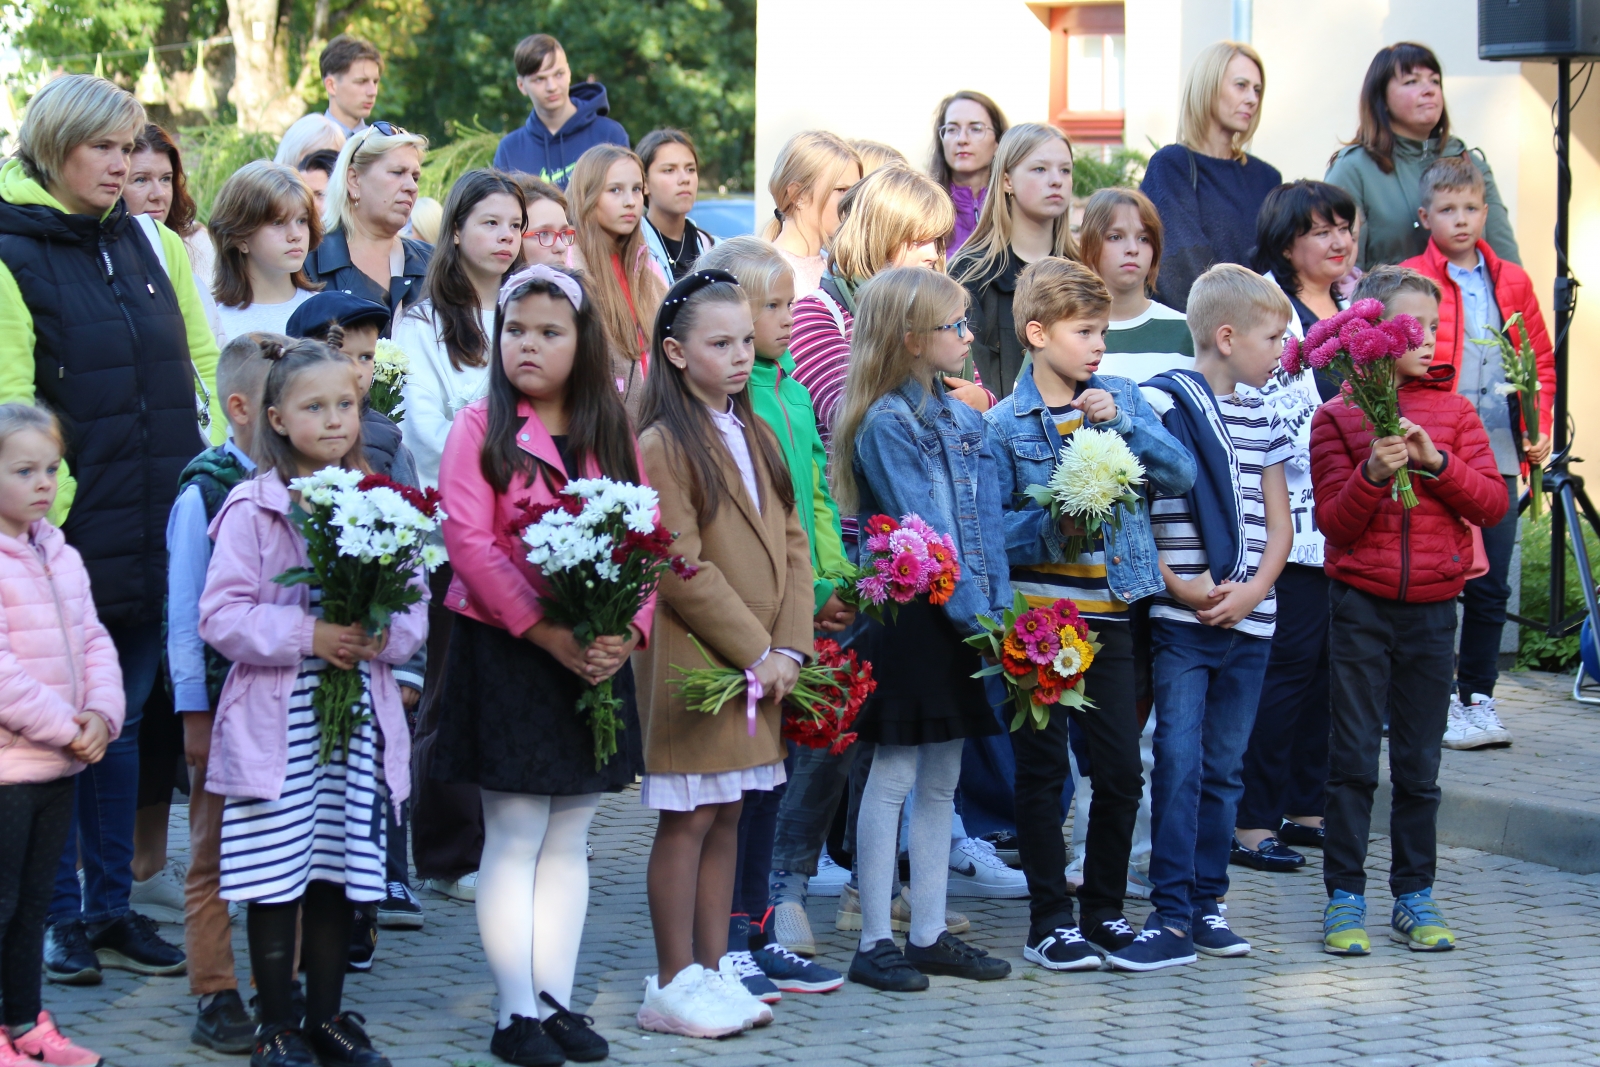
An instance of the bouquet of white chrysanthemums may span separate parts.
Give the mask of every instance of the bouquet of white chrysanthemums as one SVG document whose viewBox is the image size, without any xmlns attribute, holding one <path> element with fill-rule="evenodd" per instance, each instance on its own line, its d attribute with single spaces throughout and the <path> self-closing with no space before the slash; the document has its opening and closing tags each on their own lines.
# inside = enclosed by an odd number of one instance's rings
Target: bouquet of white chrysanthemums
<svg viewBox="0 0 1600 1067">
<path fill-rule="evenodd" d="M 674 536 L 657 521 L 657 494 L 651 487 L 592 477 L 566 482 L 556 503 L 526 506 L 521 536 L 528 549 L 527 560 L 541 571 L 548 589 L 540 597 L 546 619 L 571 628 L 580 646 L 602 636 L 626 636 L 630 623 L 668 570 L 687 580 L 698 570 L 670 552 Z M 622 706 L 609 678 L 586 691 L 577 705 L 591 725 L 597 771 L 615 754 L 620 721 L 616 713 Z"/>
<path fill-rule="evenodd" d="M 418 577 L 445 562 L 445 552 L 432 538 L 444 519 L 437 491 L 403 486 L 381 475 L 332 467 L 291 481 L 290 488 L 300 493 L 305 517 L 295 519 L 307 542 L 310 566 L 293 568 L 274 578 L 282 585 L 313 584 L 320 588 L 323 619 L 338 626 L 361 623 L 372 636 L 387 630 L 393 616 L 422 600 Z M 363 698 L 365 683 L 359 670 L 343 670 L 329 665 L 312 697 L 321 737 L 319 761 L 326 764 L 336 749 L 347 750 L 351 736 L 371 715 Z"/>
<path fill-rule="evenodd" d="M 1052 519 L 1070 518 L 1082 530 L 1063 541 L 1063 556 L 1070 561 L 1089 549 L 1107 521 L 1120 530 L 1119 506 L 1133 512 L 1141 505 L 1138 488 L 1144 484 L 1145 468 L 1118 432 L 1082 426 L 1067 437 L 1048 485 L 1030 485 L 1024 492 L 1049 511 Z"/>
</svg>

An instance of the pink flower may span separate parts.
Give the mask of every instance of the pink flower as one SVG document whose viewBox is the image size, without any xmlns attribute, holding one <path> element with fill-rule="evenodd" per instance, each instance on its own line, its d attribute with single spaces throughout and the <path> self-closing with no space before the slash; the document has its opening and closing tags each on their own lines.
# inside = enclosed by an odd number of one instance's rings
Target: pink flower
<svg viewBox="0 0 1600 1067">
<path fill-rule="evenodd" d="M 1337 332 L 1333 325 L 1334 318 L 1320 320 L 1313 324 L 1306 334 L 1302 347 L 1306 350 L 1315 349 Z"/>
<path fill-rule="evenodd" d="M 888 552 L 897 555 L 908 552 L 921 560 L 927 557 L 927 543 L 925 538 L 907 526 L 888 535 Z"/>
<path fill-rule="evenodd" d="M 1372 328 L 1358 333 L 1347 348 L 1353 362 L 1359 366 L 1371 364 L 1391 357 L 1391 347 L 1393 339 L 1387 330 L 1379 328 Z"/>
<path fill-rule="evenodd" d="M 858 583 L 858 589 L 865 598 L 872 604 L 882 604 L 887 597 L 887 579 L 880 575 L 864 577 Z"/>
<path fill-rule="evenodd" d="M 1292 335 L 1286 335 L 1280 365 L 1285 373 L 1291 376 L 1297 376 L 1302 370 L 1300 358 L 1300 347 L 1296 338 Z"/>
<path fill-rule="evenodd" d="M 886 532 L 874 532 L 868 538 L 866 544 L 868 551 L 874 553 L 885 553 L 889 551 L 889 540 L 890 534 Z"/>
<path fill-rule="evenodd" d="M 1337 337 L 1331 337 L 1304 357 L 1306 362 L 1313 368 L 1322 369 L 1330 365 L 1340 349 Z"/>
<path fill-rule="evenodd" d="M 1398 326 L 1403 331 L 1408 351 L 1422 346 L 1425 342 L 1425 332 L 1420 322 L 1410 315 L 1400 314 L 1387 321 Z"/>
<path fill-rule="evenodd" d="M 918 515 L 912 513 L 904 517 L 902 521 L 903 528 L 917 534 L 925 541 L 938 539 L 940 535 Z"/>
<path fill-rule="evenodd" d="M 1355 302 L 1346 310 L 1350 315 L 1364 319 L 1370 322 L 1376 322 L 1381 319 L 1385 309 L 1381 301 L 1373 298 L 1366 298 Z"/>
<path fill-rule="evenodd" d="M 1351 346 L 1359 335 L 1371 328 L 1369 324 L 1362 320 L 1353 318 L 1341 327 L 1338 334 L 1339 347 L 1349 352 Z"/>
<path fill-rule="evenodd" d="M 909 585 L 914 588 L 921 583 L 923 570 L 922 561 L 910 552 L 902 552 L 891 558 L 888 570 L 888 578 L 891 583 Z"/>
<path fill-rule="evenodd" d="M 1404 323 L 1397 320 L 1387 320 L 1377 324 L 1376 329 L 1381 331 L 1387 335 L 1389 340 L 1389 352 L 1391 356 L 1396 357 L 1402 356 L 1416 346 L 1411 344 L 1409 334 Z"/>
<path fill-rule="evenodd" d="M 898 603 L 904 604 L 910 602 L 918 594 L 918 589 L 913 585 L 891 580 L 887 587 L 889 596 Z"/>
</svg>

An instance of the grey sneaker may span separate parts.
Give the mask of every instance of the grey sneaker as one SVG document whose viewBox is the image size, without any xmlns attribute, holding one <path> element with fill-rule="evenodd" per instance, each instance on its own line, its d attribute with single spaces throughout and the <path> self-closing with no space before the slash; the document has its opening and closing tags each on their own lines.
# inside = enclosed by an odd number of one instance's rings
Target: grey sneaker
<svg viewBox="0 0 1600 1067">
<path fill-rule="evenodd" d="M 1474 693 L 1472 697 L 1472 703 L 1466 707 L 1467 715 L 1479 729 L 1484 732 L 1486 745 L 1508 745 L 1512 743 L 1512 735 L 1498 717 L 1495 698 L 1484 694 Z"/>
</svg>

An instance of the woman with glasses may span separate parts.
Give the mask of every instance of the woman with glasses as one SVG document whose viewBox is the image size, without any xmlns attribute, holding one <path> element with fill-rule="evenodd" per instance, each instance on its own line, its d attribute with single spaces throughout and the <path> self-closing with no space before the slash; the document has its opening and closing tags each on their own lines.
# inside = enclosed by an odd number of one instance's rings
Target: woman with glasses
<svg viewBox="0 0 1600 1067">
<path fill-rule="evenodd" d="M 641 233 L 652 256 L 663 272 L 669 285 L 693 271 L 700 256 L 716 243 L 715 238 L 697 227 L 688 215 L 695 205 L 699 186 L 699 163 L 697 150 L 689 136 L 680 130 L 665 128 L 652 131 L 639 142 L 636 150 L 645 167 L 647 211 L 641 226 Z"/>
<path fill-rule="evenodd" d="M 561 189 L 549 182 L 524 172 L 512 175 L 526 197 L 527 221 L 522 237 L 522 252 L 525 265 L 540 263 L 548 266 L 581 270 L 583 265 L 576 247 L 577 232 L 571 222 L 567 200 Z"/>
<path fill-rule="evenodd" d="M 305 270 L 311 281 L 325 283 L 325 288 L 347 291 L 398 311 L 419 301 L 433 247 L 420 240 L 401 237 L 418 197 L 418 182 L 427 139 L 381 120 L 350 137 L 341 150 L 326 192 L 322 242 L 306 258 Z"/>
<path fill-rule="evenodd" d="M 965 90 L 944 97 L 934 115 L 934 143 L 928 172 L 950 195 L 955 211 L 955 225 L 948 243 L 947 253 L 952 259 L 974 230 L 988 190 L 990 169 L 998 144 L 1009 128 L 1007 119 L 996 103 L 983 93 Z"/>
</svg>

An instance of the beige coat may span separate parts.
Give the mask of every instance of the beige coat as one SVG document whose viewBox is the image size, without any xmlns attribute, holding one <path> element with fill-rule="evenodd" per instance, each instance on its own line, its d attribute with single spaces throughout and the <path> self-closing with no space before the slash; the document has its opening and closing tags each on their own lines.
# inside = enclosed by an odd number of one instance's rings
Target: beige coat
<svg viewBox="0 0 1600 1067">
<path fill-rule="evenodd" d="M 687 709 L 671 680 L 680 676 L 671 665 L 693 668 L 707 666 L 690 638 L 691 632 L 721 666 L 749 667 L 768 649 L 791 648 L 810 655 L 812 648 L 812 573 L 809 545 L 796 513 L 781 506 L 761 465 L 753 433 L 772 433 L 759 419 L 746 432 L 756 464 L 763 507 L 749 500 L 734 462 L 724 447 L 717 450 L 729 496 L 708 526 L 698 526 L 683 462 L 658 428 L 647 429 L 639 439 L 646 477 L 659 494 L 661 522 L 677 536 L 674 549 L 700 570 L 688 581 L 668 573 L 659 588 L 650 643 L 633 656 L 647 772 L 714 773 L 761 766 L 784 759 L 780 708 L 770 697 L 759 704 L 755 736 L 751 738 L 742 697 L 710 715 Z"/>
</svg>

